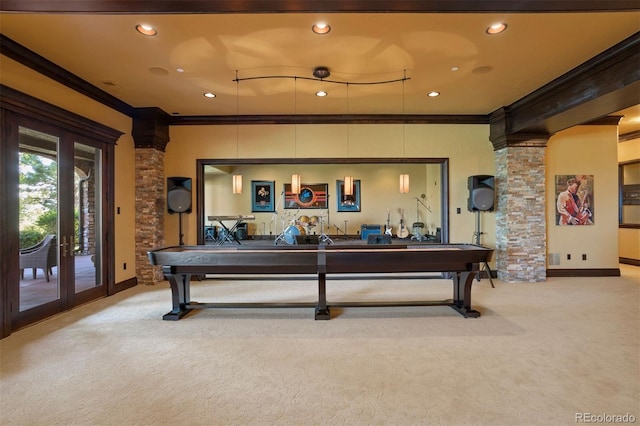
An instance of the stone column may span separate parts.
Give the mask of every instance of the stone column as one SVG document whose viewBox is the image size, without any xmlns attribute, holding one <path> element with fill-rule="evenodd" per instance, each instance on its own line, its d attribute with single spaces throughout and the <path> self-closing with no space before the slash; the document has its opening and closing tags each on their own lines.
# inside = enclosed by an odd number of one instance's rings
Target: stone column
<svg viewBox="0 0 640 426">
<path fill-rule="evenodd" d="M 543 132 L 535 133 L 513 130 L 513 119 L 510 109 L 505 107 L 495 111 L 490 116 L 490 139 L 494 147 L 496 176 L 495 187 L 497 195 L 496 208 L 496 246 L 497 278 L 507 282 L 541 282 L 546 280 L 546 177 L 545 150 L 547 142 L 551 135 Z"/>
<path fill-rule="evenodd" d="M 164 278 L 160 267 L 151 265 L 147 256 L 147 252 L 164 246 L 165 183 L 164 162 L 166 144 L 169 142 L 169 115 L 156 108 L 141 108 L 136 110 L 134 117 L 133 134 L 136 149 L 135 162 L 136 171 L 135 175 L 136 183 L 136 275 L 139 284 L 151 285 L 161 282 Z"/>
<path fill-rule="evenodd" d="M 163 281 L 163 275 L 160 267 L 151 265 L 147 257 L 148 251 L 164 246 L 164 209 L 165 205 L 164 188 L 164 152 L 151 148 L 137 148 L 135 158 L 136 200 L 135 204 L 136 212 L 136 276 L 140 284 L 154 284 Z"/>
<path fill-rule="evenodd" d="M 497 198 L 496 221 L 496 245 L 497 275 L 499 279 L 508 282 L 538 282 L 546 280 L 546 206 L 545 183 L 545 148 L 537 146 L 510 146 L 495 151 L 495 159 Z"/>
</svg>

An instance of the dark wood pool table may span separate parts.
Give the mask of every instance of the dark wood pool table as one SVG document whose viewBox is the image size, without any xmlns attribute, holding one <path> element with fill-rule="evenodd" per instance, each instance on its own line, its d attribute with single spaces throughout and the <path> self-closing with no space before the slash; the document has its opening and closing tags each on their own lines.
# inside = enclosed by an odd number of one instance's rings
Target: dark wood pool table
<svg viewBox="0 0 640 426">
<path fill-rule="evenodd" d="M 490 260 L 493 250 L 482 246 L 467 244 L 423 244 L 361 245 L 300 245 L 255 247 L 247 246 L 174 246 L 147 252 L 152 265 L 160 265 L 171 286 L 173 309 L 162 317 L 166 320 L 178 320 L 194 309 L 213 308 L 301 307 L 315 307 L 315 319 L 329 320 L 331 306 L 349 307 L 366 306 L 450 306 L 465 317 L 479 317 L 481 313 L 471 308 L 471 287 L 480 265 Z M 191 277 L 207 274 L 281 274 L 292 275 L 311 274 L 317 276 L 318 286 L 318 303 L 210 303 L 191 302 L 190 297 Z M 374 274 L 378 273 L 391 274 L 406 272 L 438 272 L 453 281 L 453 298 L 441 301 L 369 302 L 327 303 L 326 276 L 352 274 Z"/>
</svg>

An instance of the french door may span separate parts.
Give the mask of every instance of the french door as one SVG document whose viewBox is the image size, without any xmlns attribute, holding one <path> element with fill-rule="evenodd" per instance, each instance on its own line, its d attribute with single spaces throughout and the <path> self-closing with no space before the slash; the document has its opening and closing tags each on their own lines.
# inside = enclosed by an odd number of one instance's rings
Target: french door
<svg viewBox="0 0 640 426">
<path fill-rule="evenodd" d="M 17 150 L 13 150 L 18 166 L 18 223 L 10 225 L 19 227 L 20 248 L 18 266 L 20 270 L 19 279 L 9 284 L 13 291 L 9 292 L 11 299 L 11 321 L 13 330 L 107 294 L 107 276 L 103 266 L 103 208 L 102 204 L 103 178 L 103 150 L 100 143 L 31 119 L 17 119 Z"/>
</svg>

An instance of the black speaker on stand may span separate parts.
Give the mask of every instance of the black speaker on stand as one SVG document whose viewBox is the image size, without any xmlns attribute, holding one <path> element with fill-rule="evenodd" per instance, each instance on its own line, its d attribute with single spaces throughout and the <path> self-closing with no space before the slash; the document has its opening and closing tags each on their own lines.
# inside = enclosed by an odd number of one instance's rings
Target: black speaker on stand
<svg viewBox="0 0 640 426">
<path fill-rule="evenodd" d="M 191 213 L 192 195 L 192 179 L 184 177 L 169 177 L 167 180 L 167 201 L 168 213 L 170 214 L 179 213 L 179 245 L 184 245 L 182 227 L 182 213 Z"/>
<path fill-rule="evenodd" d="M 495 196 L 494 191 L 495 181 L 494 176 L 488 175 L 476 175 L 468 177 L 468 187 L 469 191 L 468 210 L 476 213 L 476 229 L 474 233 L 474 241 L 476 245 L 481 245 L 481 238 L 480 211 L 493 211 Z M 492 278 L 492 272 L 487 262 L 484 262 L 483 268 L 479 272 L 477 278 L 479 282 L 483 270 L 486 268 L 492 288 L 495 288 Z"/>
</svg>

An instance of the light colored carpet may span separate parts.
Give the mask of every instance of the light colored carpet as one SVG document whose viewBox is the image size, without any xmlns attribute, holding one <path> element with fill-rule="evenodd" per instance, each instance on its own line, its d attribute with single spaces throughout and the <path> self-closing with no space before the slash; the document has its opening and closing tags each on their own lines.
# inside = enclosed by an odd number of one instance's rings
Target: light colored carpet
<svg viewBox="0 0 640 426">
<path fill-rule="evenodd" d="M 177 322 L 161 321 L 161 316 L 170 310 L 169 286 L 139 287 L 86 305 L 20 331 L 1 341 L 1 425 L 412 425 L 575 425 L 577 412 L 608 416 L 631 414 L 640 423 L 640 268 L 621 265 L 622 278 L 550 278 L 546 283 L 508 284 L 495 280 L 495 290 L 487 280 L 474 283 L 473 304 L 483 317 L 467 320 L 448 307 L 334 309 L 332 321 L 313 321 L 313 309 L 201 310 Z M 192 300 L 206 301 L 215 299 L 252 301 L 313 300 L 314 284 L 306 281 L 210 281 L 193 284 Z M 328 283 L 329 301 L 424 297 L 451 298 L 449 282 L 408 280 L 403 281 L 344 281 Z"/>
</svg>

